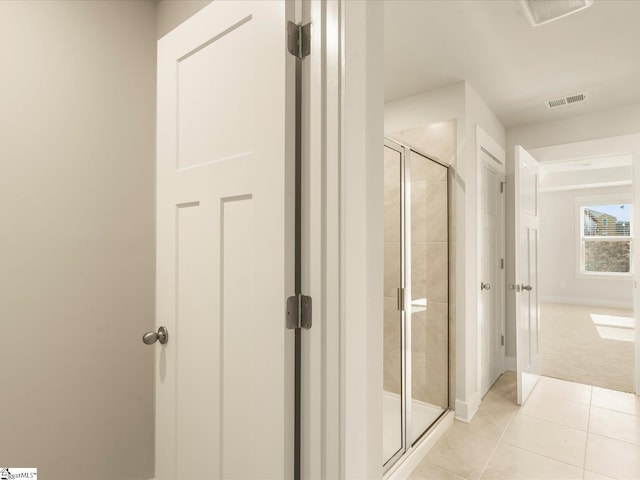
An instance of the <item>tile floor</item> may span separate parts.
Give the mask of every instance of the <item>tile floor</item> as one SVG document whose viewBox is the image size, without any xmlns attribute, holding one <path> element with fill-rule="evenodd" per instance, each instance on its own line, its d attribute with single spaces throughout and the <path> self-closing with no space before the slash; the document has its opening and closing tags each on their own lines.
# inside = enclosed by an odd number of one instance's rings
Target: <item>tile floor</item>
<svg viewBox="0 0 640 480">
<path fill-rule="evenodd" d="M 516 381 L 514 372 L 508 372 L 500 377 L 485 397 L 479 410 L 470 424 L 455 422 L 411 474 L 410 480 L 474 480 L 479 479 L 532 480 L 555 479 L 567 480 L 640 479 L 640 397 L 634 395 L 546 377 L 542 377 L 524 406 L 518 407 L 515 402 Z"/>
</svg>

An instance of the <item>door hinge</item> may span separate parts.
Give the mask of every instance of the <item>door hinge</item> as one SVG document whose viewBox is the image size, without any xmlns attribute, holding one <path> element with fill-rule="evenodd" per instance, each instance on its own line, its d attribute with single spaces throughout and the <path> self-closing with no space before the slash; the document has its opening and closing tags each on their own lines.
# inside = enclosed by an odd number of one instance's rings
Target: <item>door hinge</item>
<svg viewBox="0 0 640 480">
<path fill-rule="evenodd" d="M 504 335 L 501 335 L 501 346 L 504 346 L 505 344 L 505 339 Z"/>
<path fill-rule="evenodd" d="M 505 189 L 506 182 L 502 181 L 500 183 L 500 193 L 504 193 L 504 189 Z"/>
<path fill-rule="evenodd" d="M 505 268 L 505 263 L 504 258 L 501 258 L 500 261 L 500 268 L 503 269 Z"/>
<path fill-rule="evenodd" d="M 309 296 L 298 294 L 293 296 L 288 297 L 286 309 L 286 323 L 287 329 L 295 329 L 299 328 L 310 329 L 312 325 L 312 298 Z"/>
<path fill-rule="evenodd" d="M 303 25 L 294 24 L 296 23 L 289 21 L 287 27 L 288 36 L 287 45 L 289 53 L 300 59 L 307 57 L 310 53 L 311 49 L 311 41 L 310 37 L 311 31 L 311 22 Z"/>
</svg>

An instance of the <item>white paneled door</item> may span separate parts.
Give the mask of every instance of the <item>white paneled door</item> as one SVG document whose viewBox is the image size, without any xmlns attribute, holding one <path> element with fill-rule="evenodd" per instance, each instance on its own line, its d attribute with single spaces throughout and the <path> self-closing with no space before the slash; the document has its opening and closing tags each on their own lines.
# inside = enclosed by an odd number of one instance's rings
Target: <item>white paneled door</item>
<svg viewBox="0 0 640 480">
<path fill-rule="evenodd" d="M 540 315 L 538 293 L 538 252 L 539 230 L 539 201 L 538 196 L 539 174 L 539 164 L 523 147 L 515 146 L 515 177 L 515 284 L 511 286 L 512 292 L 516 297 L 516 337 L 517 359 L 517 404 L 523 405 L 539 379 L 540 371 L 539 335 Z"/>
<path fill-rule="evenodd" d="M 156 479 L 281 479 L 293 477 L 293 333 L 285 329 L 285 299 L 293 293 L 293 127 L 294 59 L 286 50 L 286 26 L 291 6 L 283 1 L 214 1 L 158 42 L 157 212 L 157 325 L 168 328 L 168 343 L 156 346 Z"/>
<path fill-rule="evenodd" d="M 503 313 L 503 299 L 502 292 L 504 288 L 503 271 L 503 237 L 504 211 L 502 182 L 504 178 L 502 174 L 489 167 L 490 163 L 483 161 L 480 166 L 480 290 L 479 306 L 480 364 L 481 395 L 484 396 L 504 370 Z"/>
</svg>

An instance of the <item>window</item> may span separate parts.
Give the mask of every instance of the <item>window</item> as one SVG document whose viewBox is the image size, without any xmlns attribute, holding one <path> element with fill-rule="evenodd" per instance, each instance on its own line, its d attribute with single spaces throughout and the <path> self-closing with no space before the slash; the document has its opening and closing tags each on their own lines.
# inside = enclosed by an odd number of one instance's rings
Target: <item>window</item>
<svg viewBox="0 0 640 480">
<path fill-rule="evenodd" d="M 631 203 L 606 203 L 600 204 L 582 204 L 578 207 L 581 221 L 580 236 L 580 273 L 589 274 L 615 274 L 622 275 L 631 273 Z"/>
</svg>

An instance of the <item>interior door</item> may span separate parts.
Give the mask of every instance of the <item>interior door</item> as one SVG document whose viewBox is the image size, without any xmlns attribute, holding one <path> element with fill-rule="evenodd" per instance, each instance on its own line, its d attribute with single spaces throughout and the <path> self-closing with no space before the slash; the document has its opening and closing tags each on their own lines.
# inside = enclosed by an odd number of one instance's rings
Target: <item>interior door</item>
<svg viewBox="0 0 640 480">
<path fill-rule="evenodd" d="M 504 288 L 501 277 L 502 267 L 502 226 L 503 218 L 501 184 L 503 176 L 483 163 L 480 172 L 480 223 L 480 316 L 480 365 L 481 393 L 483 397 L 503 371 L 502 312 L 500 304 L 501 299 L 500 290 Z"/>
<path fill-rule="evenodd" d="M 515 146 L 515 177 L 515 278 L 516 284 L 511 286 L 516 298 L 517 395 L 517 403 L 522 406 L 538 381 L 540 373 L 539 337 L 538 264 L 539 208 L 538 190 L 539 180 L 539 164 L 523 147 Z"/>
<path fill-rule="evenodd" d="M 157 325 L 168 329 L 168 343 L 156 346 L 156 478 L 187 479 L 291 479 L 293 468 L 293 369 L 293 334 L 285 329 L 285 300 L 293 291 L 293 115 L 294 58 L 286 50 L 286 22 L 291 12 L 285 1 L 214 1 L 158 42 L 157 207 Z"/>
</svg>

